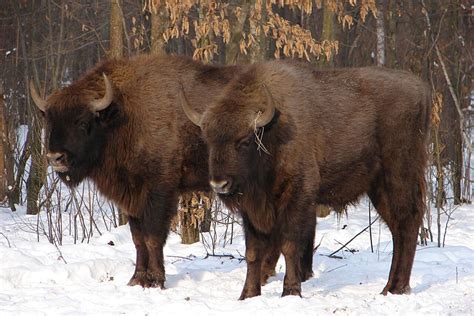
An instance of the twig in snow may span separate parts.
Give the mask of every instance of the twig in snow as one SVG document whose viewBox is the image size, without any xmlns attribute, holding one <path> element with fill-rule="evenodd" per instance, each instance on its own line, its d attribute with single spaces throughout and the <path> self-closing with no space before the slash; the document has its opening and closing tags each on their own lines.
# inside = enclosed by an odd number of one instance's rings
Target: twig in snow
<svg viewBox="0 0 474 316">
<path fill-rule="evenodd" d="M 344 248 L 351 242 L 360 235 L 364 232 L 372 225 L 378 220 L 379 216 L 377 216 L 370 224 L 353 237 L 347 242 L 344 244 L 338 249 L 332 253 L 327 256 L 331 258 L 336 258 L 334 255 Z"/>
<path fill-rule="evenodd" d="M 347 246 L 343 244 L 337 240 L 335 240 L 338 244 L 342 245 L 347 251 L 353 253 L 358 252 L 358 250 L 354 249 L 353 249 L 346 247 Z"/>
<path fill-rule="evenodd" d="M 342 265 L 340 266 L 327 271 L 324 272 L 327 273 L 328 273 L 341 268 L 347 266 L 347 264 Z"/>
<path fill-rule="evenodd" d="M 176 258 L 183 259 L 191 261 L 193 260 L 192 258 L 180 256 L 169 255 L 166 257 Z"/>
<path fill-rule="evenodd" d="M 56 248 L 59 254 L 58 260 L 59 259 L 61 259 L 66 265 L 67 263 L 65 259 L 62 254 L 62 253 L 57 244 L 58 243 L 53 243 L 53 244 Z"/>
<path fill-rule="evenodd" d="M 9 249 L 10 247 L 11 249 L 11 245 L 10 242 L 8 238 L 4 233 L 0 232 L 0 236 L 1 234 L 7 241 Z"/>
<path fill-rule="evenodd" d="M 313 250 L 313 254 L 315 254 L 317 250 L 320 246 L 325 235 L 326 234 L 324 234 L 321 239 L 319 243 L 319 244 L 316 245 Z"/>
<path fill-rule="evenodd" d="M 205 257 L 202 259 L 207 259 L 209 257 L 227 258 L 233 259 L 244 260 L 245 260 L 245 257 L 240 258 L 236 258 L 234 255 L 230 254 L 213 254 L 207 253 Z"/>
<path fill-rule="evenodd" d="M 374 253 L 373 243 L 372 234 L 372 229 L 370 224 L 369 227 L 369 232 L 370 240 L 371 252 Z M 369 201 L 369 223 L 371 223 L 371 204 Z"/>
</svg>

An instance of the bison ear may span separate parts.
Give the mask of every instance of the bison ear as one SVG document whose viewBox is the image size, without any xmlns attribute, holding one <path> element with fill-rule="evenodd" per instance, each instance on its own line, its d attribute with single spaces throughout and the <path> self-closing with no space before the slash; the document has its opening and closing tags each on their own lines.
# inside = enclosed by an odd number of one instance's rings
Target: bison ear
<svg viewBox="0 0 474 316">
<path fill-rule="evenodd" d="M 180 87 L 178 93 L 178 95 L 179 101 L 184 112 L 190 121 L 191 121 L 196 125 L 200 127 L 201 127 L 201 124 L 202 114 L 200 114 L 195 110 L 191 107 L 184 93 L 184 89 L 181 83 L 179 83 Z"/>
<path fill-rule="evenodd" d="M 263 83 L 263 89 L 265 93 L 266 97 L 266 108 L 265 108 L 263 113 L 259 112 L 260 114 L 257 118 L 255 124 L 257 128 L 262 127 L 266 125 L 271 122 L 275 114 L 275 109 L 273 97 L 270 91 L 267 86 Z"/>
</svg>

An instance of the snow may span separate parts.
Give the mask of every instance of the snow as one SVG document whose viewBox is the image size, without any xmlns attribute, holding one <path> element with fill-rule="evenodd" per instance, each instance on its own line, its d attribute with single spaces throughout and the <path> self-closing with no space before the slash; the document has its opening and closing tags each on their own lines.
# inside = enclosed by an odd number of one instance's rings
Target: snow
<svg viewBox="0 0 474 316">
<path fill-rule="evenodd" d="M 182 245 L 177 234 L 171 233 L 165 248 L 166 290 L 126 286 L 134 270 L 135 251 L 127 225 L 92 237 L 89 243 L 75 243 L 72 237 L 65 235 L 62 246 L 57 247 L 51 244 L 41 235 L 38 243 L 36 233 L 30 228 L 37 224 L 37 216 L 27 216 L 21 207 L 16 214 L 5 208 L 0 208 L 0 314 L 159 314 L 163 315 L 191 313 L 195 315 L 294 315 L 337 314 L 341 315 L 380 314 L 400 315 L 433 314 L 474 315 L 474 206 L 466 205 L 457 209 L 450 222 L 444 248 L 437 248 L 434 242 L 418 248 L 411 281 L 412 295 L 379 295 L 386 282 L 391 261 L 391 237 L 385 225 L 376 222 L 372 230 L 374 253 L 371 252 L 368 230 L 346 246 L 351 250 L 337 253 L 343 260 L 326 257 L 368 225 L 367 205 L 362 204 L 348 210 L 349 217 L 338 219 L 332 216 L 319 220 L 316 235 L 316 244 L 322 242 L 313 258 L 314 277 L 302 285 L 303 297 L 281 297 L 284 272 L 284 261 L 282 256 L 277 265 L 277 273 L 262 289 L 262 296 L 241 301 L 237 301 L 244 282 L 247 266 L 240 258 L 245 251 L 242 233 L 239 228 L 232 245 L 217 248 L 216 253 L 234 255 L 234 259 L 227 257 L 206 257 L 206 251 L 201 243 Z"/>
</svg>

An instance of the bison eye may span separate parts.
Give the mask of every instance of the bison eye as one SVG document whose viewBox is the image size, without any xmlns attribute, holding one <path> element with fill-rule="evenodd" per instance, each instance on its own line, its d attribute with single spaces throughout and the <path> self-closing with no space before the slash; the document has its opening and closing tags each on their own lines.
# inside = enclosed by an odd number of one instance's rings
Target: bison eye
<svg viewBox="0 0 474 316">
<path fill-rule="evenodd" d="M 84 121 L 78 120 L 75 123 L 76 127 L 77 127 L 82 131 L 88 134 L 90 130 L 90 123 L 88 121 Z"/>
<path fill-rule="evenodd" d="M 237 149 L 239 149 L 248 148 L 251 143 L 253 139 L 253 134 L 251 134 L 249 135 L 244 137 L 237 141 L 236 145 Z"/>
</svg>

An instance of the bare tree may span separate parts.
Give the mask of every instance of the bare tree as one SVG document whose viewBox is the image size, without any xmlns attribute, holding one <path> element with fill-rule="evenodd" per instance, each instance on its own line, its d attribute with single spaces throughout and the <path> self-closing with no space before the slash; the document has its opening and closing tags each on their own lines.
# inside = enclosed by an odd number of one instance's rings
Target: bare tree
<svg viewBox="0 0 474 316">
<path fill-rule="evenodd" d="M 377 62 L 377 66 L 385 66 L 385 34 L 384 15 L 386 0 L 377 0 L 377 15 L 376 22 L 377 44 L 377 52 L 376 56 Z"/>
<path fill-rule="evenodd" d="M 108 54 L 110 58 L 118 58 L 123 57 L 123 26 L 122 19 L 123 21 L 122 12 L 122 4 L 121 0 L 111 0 L 110 23 L 110 43 L 109 50 Z"/>
<path fill-rule="evenodd" d="M 4 202 L 7 196 L 6 173 L 5 161 L 6 159 L 5 153 L 6 141 L 6 134 L 5 132 L 6 128 L 4 112 L 5 111 L 4 106 L 3 83 L 0 79 L 0 204 Z"/>
</svg>

